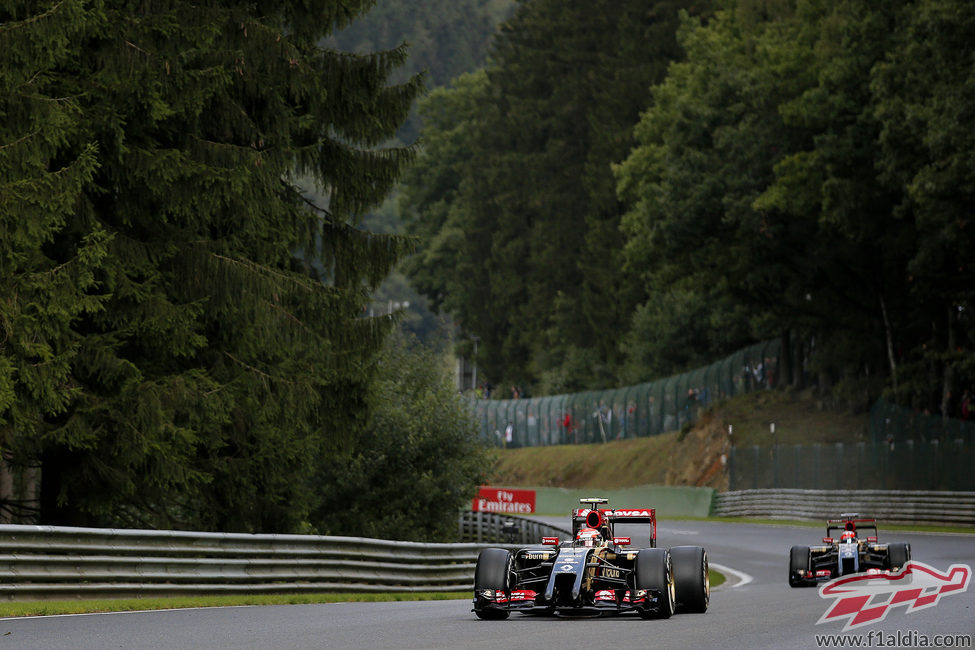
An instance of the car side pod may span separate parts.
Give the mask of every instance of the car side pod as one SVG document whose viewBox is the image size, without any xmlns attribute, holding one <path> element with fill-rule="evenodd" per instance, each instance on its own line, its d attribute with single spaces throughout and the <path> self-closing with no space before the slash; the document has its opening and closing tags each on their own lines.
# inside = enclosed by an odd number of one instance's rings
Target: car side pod
<svg viewBox="0 0 975 650">
<path fill-rule="evenodd" d="M 509 617 L 508 605 L 511 588 L 511 578 L 513 559 L 511 553 L 505 549 L 495 548 L 488 548 L 480 551 L 475 569 L 473 611 L 478 618 L 486 620 L 503 620 Z"/>
</svg>

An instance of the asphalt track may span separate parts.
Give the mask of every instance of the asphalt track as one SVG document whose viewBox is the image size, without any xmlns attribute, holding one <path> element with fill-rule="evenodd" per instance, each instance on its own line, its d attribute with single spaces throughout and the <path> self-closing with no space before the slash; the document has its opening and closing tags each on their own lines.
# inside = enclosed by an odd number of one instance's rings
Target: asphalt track
<svg viewBox="0 0 975 650">
<path fill-rule="evenodd" d="M 470 612 L 470 600 L 243 607 L 26 618 L 0 620 L 0 648 L 444 648 L 721 648 L 818 648 L 817 635 L 842 634 L 842 623 L 816 624 L 830 604 L 814 589 L 791 589 L 786 583 L 789 548 L 794 544 L 816 544 L 823 531 L 810 528 L 688 521 L 660 524 L 657 537 L 660 546 L 695 544 L 707 548 L 711 562 L 731 569 L 729 583 L 713 590 L 710 610 L 705 614 L 683 614 L 664 621 L 645 621 L 633 615 L 596 619 L 562 619 L 514 615 L 505 621 L 480 621 Z M 966 592 L 943 598 L 937 606 L 907 614 L 904 607 L 892 608 L 885 621 L 850 631 L 844 641 L 847 645 L 859 638 L 862 647 L 889 647 L 896 638 L 908 643 L 899 647 L 918 647 L 926 640 L 933 645 L 937 635 L 964 635 L 975 648 L 975 583 Z M 953 564 L 967 564 L 975 569 L 975 535 L 885 533 L 881 528 L 881 541 L 910 541 L 914 558 L 943 571 Z"/>
</svg>

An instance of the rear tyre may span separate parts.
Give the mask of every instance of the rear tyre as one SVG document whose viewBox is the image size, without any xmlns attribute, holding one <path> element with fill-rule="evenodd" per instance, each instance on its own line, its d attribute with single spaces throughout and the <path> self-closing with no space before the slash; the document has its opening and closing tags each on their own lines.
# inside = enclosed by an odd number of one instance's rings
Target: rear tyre
<svg viewBox="0 0 975 650">
<path fill-rule="evenodd" d="M 675 608 L 677 612 L 703 613 L 707 611 L 709 605 L 710 591 L 709 570 L 707 554 L 703 547 L 691 546 L 679 546 L 669 549 L 672 559 L 675 588 Z"/>
<path fill-rule="evenodd" d="M 792 588 L 807 586 L 808 581 L 798 573 L 801 571 L 808 572 L 810 568 L 810 551 L 809 547 L 803 546 L 792 546 L 790 554 L 789 577 L 789 583 Z"/>
<path fill-rule="evenodd" d="M 911 560 L 911 548 L 909 543 L 892 543 L 888 545 L 887 568 L 891 570 L 899 570 Z"/>
<path fill-rule="evenodd" d="M 639 611 L 641 617 L 645 619 L 659 618 L 664 619 L 669 618 L 674 614 L 676 599 L 672 559 L 670 552 L 666 549 L 651 548 L 640 550 L 635 561 L 634 582 L 634 587 L 636 591 L 644 590 L 648 592 L 647 596 L 654 594 L 657 598 L 656 605 Z"/>
<path fill-rule="evenodd" d="M 509 611 L 486 605 L 489 601 L 481 596 L 483 590 L 499 591 L 510 597 L 510 579 L 512 563 L 512 554 L 505 549 L 489 548 L 482 550 L 479 554 L 476 565 L 474 583 L 474 613 L 478 618 L 488 620 L 501 620 L 508 619 Z"/>
</svg>

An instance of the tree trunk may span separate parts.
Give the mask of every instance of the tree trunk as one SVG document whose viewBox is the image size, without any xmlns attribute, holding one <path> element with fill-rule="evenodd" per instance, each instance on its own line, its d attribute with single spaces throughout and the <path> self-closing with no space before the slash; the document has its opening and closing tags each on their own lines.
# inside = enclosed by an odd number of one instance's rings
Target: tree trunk
<svg viewBox="0 0 975 650">
<path fill-rule="evenodd" d="M 76 504 L 71 503 L 70 496 L 70 485 L 65 485 L 69 471 L 76 465 L 77 461 L 73 454 L 61 451 L 49 451 L 43 455 L 41 467 L 40 511 L 40 525 L 86 526 L 90 524 L 89 519 L 87 515 L 79 510 Z M 68 496 L 66 502 L 61 502 L 62 488 Z"/>
<path fill-rule="evenodd" d="M 894 349 L 892 328 L 890 323 L 885 301 L 882 294 L 879 298 L 884 327 L 888 360 L 894 393 L 897 394 L 898 387 L 897 364 Z"/>
<path fill-rule="evenodd" d="M 941 404 L 942 421 L 946 422 L 948 418 L 952 416 L 953 398 L 952 392 L 954 383 L 954 365 L 951 359 L 951 354 L 956 350 L 956 338 L 955 329 L 956 313 L 954 304 L 949 304 L 947 308 L 946 333 L 948 357 L 943 368 L 943 378 Z"/>
<path fill-rule="evenodd" d="M 797 353 L 794 357 L 793 362 L 793 369 L 792 385 L 800 390 L 805 388 L 805 376 L 803 371 L 805 363 L 808 357 L 807 343 L 800 339 L 796 346 Z"/>
<path fill-rule="evenodd" d="M 788 328 L 781 334 L 781 349 L 779 357 L 778 371 L 776 374 L 776 388 L 785 388 L 789 385 L 792 374 L 793 355 L 792 354 L 791 333 Z"/>
<path fill-rule="evenodd" d="M 14 499 L 13 488 L 13 476 L 12 467 L 5 457 L 0 457 L 0 523 L 6 524 L 13 523 L 13 503 Z"/>
</svg>

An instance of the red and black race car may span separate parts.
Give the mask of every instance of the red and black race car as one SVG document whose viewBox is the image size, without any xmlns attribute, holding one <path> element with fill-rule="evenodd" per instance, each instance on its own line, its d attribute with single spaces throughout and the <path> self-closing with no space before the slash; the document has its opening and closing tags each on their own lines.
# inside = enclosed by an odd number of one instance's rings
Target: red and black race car
<svg viewBox="0 0 975 650">
<path fill-rule="evenodd" d="M 904 566 L 911 558 L 911 548 L 909 543 L 879 543 L 876 519 L 861 518 L 855 513 L 844 513 L 837 519 L 828 519 L 826 535 L 821 546 L 793 546 L 790 553 L 789 584 L 793 587 L 813 586 L 840 576 L 871 571 L 896 570 Z"/>
<path fill-rule="evenodd" d="M 544 537 L 541 545 L 523 548 L 514 552 L 500 548 L 483 549 L 478 558 L 475 573 L 473 611 L 480 619 L 506 619 L 511 612 L 573 616 L 593 616 L 634 612 L 645 618 L 668 618 L 676 612 L 705 612 L 709 606 L 710 590 L 707 553 L 702 547 L 680 546 L 668 549 L 656 548 L 656 517 L 654 508 L 606 508 L 607 498 L 588 498 L 579 500 L 585 506 L 572 512 L 572 540 L 561 540 L 556 537 Z"/>
</svg>

